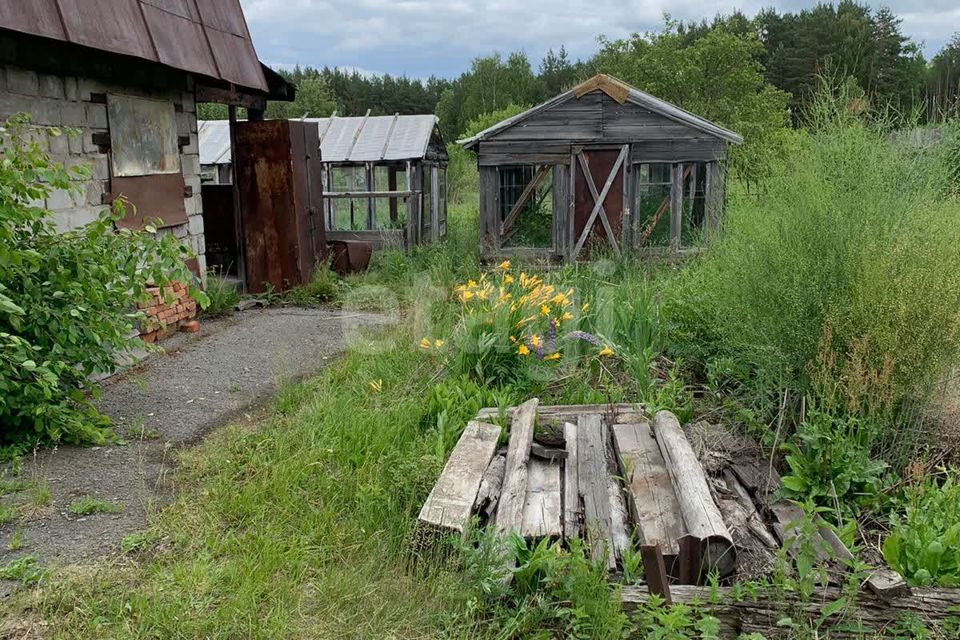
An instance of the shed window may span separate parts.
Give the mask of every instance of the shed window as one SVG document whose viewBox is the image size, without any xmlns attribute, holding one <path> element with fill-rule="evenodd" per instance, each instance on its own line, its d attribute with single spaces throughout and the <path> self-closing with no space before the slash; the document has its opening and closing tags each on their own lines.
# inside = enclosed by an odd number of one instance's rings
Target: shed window
<svg viewBox="0 0 960 640">
<path fill-rule="evenodd" d="M 639 225 L 637 238 L 641 240 L 645 238 L 644 245 L 663 246 L 669 244 L 670 221 L 671 167 L 669 163 L 637 164 L 634 169 L 635 185 L 634 213 Z"/>
<path fill-rule="evenodd" d="M 444 167 L 439 170 L 439 178 L 438 182 L 439 186 L 438 200 L 439 234 L 440 237 L 445 237 L 447 232 L 447 200 L 448 196 L 447 177 L 447 169 Z"/>
<path fill-rule="evenodd" d="M 434 195 L 433 193 L 432 174 L 434 167 L 430 165 L 423 165 L 422 178 L 422 198 L 421 221 L 422 238 L 426 240 L 430 238 L 432 224 L 432 203 Z"/>
<path fill-rule="evenodd" d="M 500 220 L 503 246 L 542 248 L 551 248 L 553 244 L 553 213 L 552 182 L 553 172 L 549 166 L 535 165 L 514 165 L 499 167 Z M 542 178 L 516 215 L 510 221 L 510 215 L 516 205 L 529 185 L 537 178 L 539 174 Z"/>
</svg>

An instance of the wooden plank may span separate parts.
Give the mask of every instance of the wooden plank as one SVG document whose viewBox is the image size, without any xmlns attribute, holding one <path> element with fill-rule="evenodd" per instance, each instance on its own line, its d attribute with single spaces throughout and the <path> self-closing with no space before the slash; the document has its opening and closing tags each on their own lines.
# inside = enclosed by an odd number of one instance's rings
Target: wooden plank
<svg viewBox="0 0 960 640">
<path fill-rule="evenodd" d="M 526 498 L 528 465 L 537 409 L 539 402 L 535 397 L 519 406 L 512 419 L 506 461 L 504 481 L 495 519 L 496 528 L 506 533 L 512 531 L 520 533 L 523 523 L 523 514 Z"/>
<path fill-rule="evenodd" d="M 344 192 L 331 192 L 325 191 L 321 197 L 332 199 L 374 198 L 402 198 L 414 196 L 416 192 L 404 190 L 405 191 L 366 191 Z"/>
<path fill-rule="evenodd" d="M 562 537 L 561 473 L 560 464 L 532 457 L 528 463 L 527 491 L 524 506 L 521 535 L 527 538 L 540 538 L 544 537 L 557 538 Z"/>
<path fill-rule="evenodd" d="M 506 459 L 504 453 L 495 456 L 485 471 L 481 481 L 474 507 L 474 512 L 481 514 L 488 520 L 492 517 L 496 509 L 503 483 Z"/>
<path fill-rule="evenodd" d="M 467 528 L 483 476 L 495 453 L 501 430 L 499 426 L 475 421 L 471 421 L 465 429 L 420 512 L 419 522 L 432 528 L 462 534 Z"/>
<path fill-rule="evenodd" d="M 615 556 L 619 561 L 632 548 L 627 507 L 625 501 L 625 491 L 618 478 L 608 473 L 608 480 L 607 480 L 611 519 L 611 539 Z"/>
<path fill-rule="evenodd" d="M 613 429 L 613 439 L 624 477 L 629 490 L 628 502 L 641 542 L 648 545 L 658 544 L 667 556 L 676 556 L 679 551 L 678 542 L 684 531 L 680 508 L 666 464 L 648 423 L 644 421 L 630 424 L 614 424 Z"/>
<path fill-rule="evenodd" d="M 577 470 L 580 495 L 583 501 L 585 530 L 594 560 L 605 559 L 608 568 L 615 568 L 616 562 L 612 534 L 605 441 L 607 437 L 607 429 L 599 414 L 584 414 L 579 416 L 577 424 Z"/>
<path fill-rule="evenodd" d="M 700 564 L 702 556 L 702 541 L 695 536 L 685 535 L 680 538 L 679 543 L 679 555 L 678 559 L 679 569 L 678 579 L 681 584 L 698 584 L 700 580 L 702 568 Z"/>
<path fill-rule="evenodd" d="M 736 570 L 736 551 L 731 535 L 713 498 L 703 469 L 676 417 L 670 411 L 659 411 L 653 420 L 653 431 L 671 478 L 686 532 L 703 540 L 704 568 L 716 569 L 722 578 L 730 575 Z"/>
<path fill-rule="evenodd" d="M 568 456 L 564 464 L 564 492 L 563 496 L 564 524 L 564 537 L 568 539 L 580 537 L 582 533 L 582 513 L 578 477 L 577 430 L 577 425 L 566 421 L 564 428 L 565 445 Z"/>
<path fill-rule="evenodd" d="M 537 415 L 540 423 L 550 419 L 569 420 L 576 420 L 581 413 L 595 413 L 608 417 L 612 416 L 617 422 L 635 422 L 644 418 L 643 405 L 623 403 L 621 404 L 552 405 L 538 407 Z M 479 410 L 475 419 L 488 419 L 500 417 L 500 409 L 496 407 L 486 407 Z M 514 415 L 516 408 L 510 407 L 504 410 L 504 415 L 509 418 Z"/>
<path fill-rule="evenodd" d="M 661 597 L 664 603 L 669 605 L 673 603 L 662 551 L 658 545 L 641 545 L 640 550 L 649 594 Z"/>
</svg>

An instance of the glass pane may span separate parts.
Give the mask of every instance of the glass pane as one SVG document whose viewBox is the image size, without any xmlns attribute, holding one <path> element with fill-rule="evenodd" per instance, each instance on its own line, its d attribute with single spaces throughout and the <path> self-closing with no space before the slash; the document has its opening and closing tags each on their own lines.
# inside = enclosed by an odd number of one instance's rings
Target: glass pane
<svg viewBox="0 0 960 640">
<path fill-rule="evenodd" d="M 504 231 L 503 245 L 513 247 L 551 248 L 553 239 L 553 210 L 552 183 L 553 171 L 549 169 L 541 182 L 527 200 L 518 214 Z M 501 222 L 508 222 L 508 217 L 523 193 L 538 173 L 540 166 L 534 165 L 517 165 L 500 167 Z"/>
</svg>

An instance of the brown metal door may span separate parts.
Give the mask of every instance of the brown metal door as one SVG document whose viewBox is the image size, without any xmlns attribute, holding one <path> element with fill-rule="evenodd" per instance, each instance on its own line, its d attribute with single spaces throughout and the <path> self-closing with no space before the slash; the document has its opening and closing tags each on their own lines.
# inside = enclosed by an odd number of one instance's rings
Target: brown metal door
<svg viewBox="0 0 960 640">
<path fill-rule="evenodd" d="M 573 249 L 572 258 L 576 259 L 584 248 L 608 246 L 619 256 L 623 211 L 623 197 L 625 185 L 625 171 L 628 146 L 600 149 L 585 149 L 575 153 L 574 218 Z"/>
</svg>

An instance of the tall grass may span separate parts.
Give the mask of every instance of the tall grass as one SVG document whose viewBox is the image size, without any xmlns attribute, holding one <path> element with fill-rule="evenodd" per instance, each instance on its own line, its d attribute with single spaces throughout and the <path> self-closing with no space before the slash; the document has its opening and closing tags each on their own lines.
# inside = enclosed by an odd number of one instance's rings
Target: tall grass
<svg viewBox="0 0 960 640">
<path fill-rule="evenodd" d="M 767 390 L 790 387 L 826 405 L 855 414 L 884 414 L 911 398 L 922 396 L 956 359 L 960 324 L 960 204 L 950 188 L 958 160 L 949 143 L 914 146 L 892 135 L 885 119 L 850 113 L 850 94 L 822 95 L 811 114 L 809 130 L 796 132 L 792 154 L 758 194 L 736 194 L 729 203 L 725 234 L 675 290 L 680 320 L 677 333 L 683 341 L 696 340 L 705 358 L 727 357 Z"/>
</svg>

